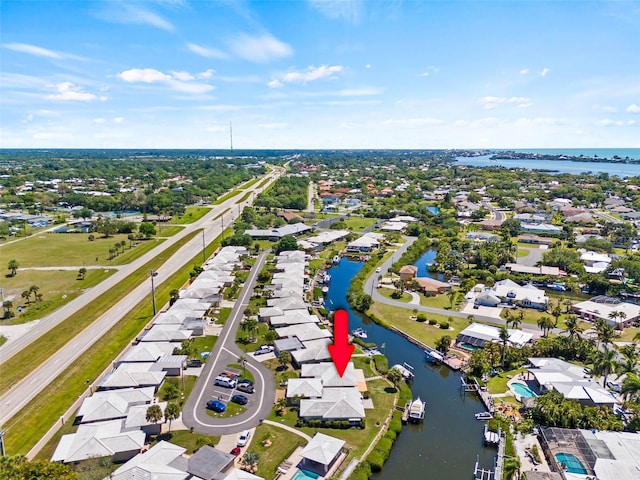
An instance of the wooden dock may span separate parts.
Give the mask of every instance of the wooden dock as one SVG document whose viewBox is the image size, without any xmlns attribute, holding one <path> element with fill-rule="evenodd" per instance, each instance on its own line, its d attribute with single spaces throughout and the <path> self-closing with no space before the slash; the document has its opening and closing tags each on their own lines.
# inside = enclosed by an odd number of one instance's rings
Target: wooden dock
<svg viewBox="0 0 640 480">
<path fill-rule="evenodd" d="M 493 414 L 495 411 L 495 406 L 493 401 L 493 397 L 489 393 L 486 388 L 479 385 L 477 379 L 473 378 L 471 382 L 467 382 L 464 378 L 461 378 L 461 385 L 465 392 L 473 392 L 477 393 L 485 406 L 487 411 Z"/>
</svg>

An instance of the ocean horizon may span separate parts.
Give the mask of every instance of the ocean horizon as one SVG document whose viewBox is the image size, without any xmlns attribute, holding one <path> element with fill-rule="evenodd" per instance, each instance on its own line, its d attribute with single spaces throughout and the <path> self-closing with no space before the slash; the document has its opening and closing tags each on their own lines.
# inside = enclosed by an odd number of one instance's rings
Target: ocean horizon
<svg viewBox="0 0 640 480">
<path fill-rule="evenodd" d="M 640 160 L 640 148 L 523 148 L 518 149 L 492 149 L 490 150 L 503 151 L 508 150 L 520 153 L 545 154 L 548 155 L 563 155 L 577 157 L 583 156 L 589 158 L 599 157 L 597 158 L 613 159 L 616 157 L 623 159 Z"/>
</svg>

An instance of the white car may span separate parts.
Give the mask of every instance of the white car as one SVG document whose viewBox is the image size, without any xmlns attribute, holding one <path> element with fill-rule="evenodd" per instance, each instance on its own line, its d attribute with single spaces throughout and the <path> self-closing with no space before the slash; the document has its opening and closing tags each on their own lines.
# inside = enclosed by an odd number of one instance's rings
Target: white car
<svg viewBox="0 0 640 480">
<path fill-rule="evenodd" d="M 381 267 L 377 267 L 375 271 L 375 273 L 380 273 L 381 271 Z"/>
<path fill-rule="evenodd" d="M 237 445 L 238 447 L 242 447 L 246 446 L 251 436 L 251 432 L 250 430 L 246 430 L 241 432 L 238 436 Z"/>
<path fill-rule="evenodd" d="M 262 346 L 255 350 L 254 355 L 257 355 L 269 353 L 274 351 L 274 347 L 270 345 L 262 345 Z"/>
</svg>

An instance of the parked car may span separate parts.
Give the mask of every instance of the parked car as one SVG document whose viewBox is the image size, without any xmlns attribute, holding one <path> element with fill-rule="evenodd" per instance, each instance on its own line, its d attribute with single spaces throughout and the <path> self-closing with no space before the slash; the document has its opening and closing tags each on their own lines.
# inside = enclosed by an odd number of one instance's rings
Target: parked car
<svg viewBox="0 0 640 480">
<path fill-rule="evenodd" d="M 226 405 L 222 402 L 218 400 L 211 400 L 207 402 L 207 409 L 211 410 L 215 412 L 221 413 L 225 412 L 226 408 Z"/>
<path fill-rule="evenodd" d="M 222 386 L 228 388 L 232 388 L 236 387 L 237 383 L 237 379 L 233 378 L 230 378 L 226 376 L 218 376 L 215 380 L 214 385 L 218 386 Z"/>
<path fill-rule="evenodd" d="M 203 363 L 202 360 L 196 359 L 191 359 L 187 361 L 186 366 L 189 367 L 202 367 Z"/>
<path fill-rule="evenodd" d="M 239 447 L 235 447 L 229 452 L 236 457 L 240 455 L 241 451 L 241 448 Z"/>
<path fill-rule="evenodd" d="M 251 436 L 251 431 L 249 430 L 245 430 L 240 433 L 238 437 L 237 446 L 240 447 L 246 446 Z"/>
<path fill-rule="evenodd" d="M 246 405 L 248 402 L 248 398 L 244 395 L 238 394 L 236 394 L 231 397 L 231 401 L 240 405 Z"/>
<path fill-rule="evenodd" d="M 274 351 L 274 347 L 270 345 L 263 345 L 254 351 L 254 355 L 266 354 Z"/>
<path fill-rule="evenodd" d="M 241 382 L 237 384 L 236 388 L 237 390 L 242 392 L 251 394 L 254 393 L 254 388 L 253 384 L 249 383 Z"/>
</svg>

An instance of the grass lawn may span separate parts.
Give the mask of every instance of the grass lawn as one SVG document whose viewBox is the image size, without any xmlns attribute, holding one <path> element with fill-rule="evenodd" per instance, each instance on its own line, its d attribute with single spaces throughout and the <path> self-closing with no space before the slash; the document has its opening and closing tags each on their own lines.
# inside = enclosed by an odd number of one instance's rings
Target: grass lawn
<svg viewBox="0 0 640 480">
<path fill-rule="evenodd" d="M 304 446 L 308 443 L 304 438 L 290 433 L 287 431 L 268 424 L 262 424 L 257 427 L 250 445 L 248 451 L 258 453 L 260 457 L 258 465 L 257 475 L 266 479 L 270 479 L 275 477 L 277 467 L 299 446 Z M 267 446 L 263 445 L 266 441 L 271 442 Z"/>
<path fill-rule="evenodd" d="M 525 257 L 529 255 L 530 253 L 529 249 L 523 248 L 517 250 L 517 257 Z"/>
<path fill-rule="evenodd" d="M 236 202 L 234 203 L 238 204 L 243 202 L 247 200 L 253 193 L 252 191 L 249 191 L 236 200 Z"/>
<path fill-rule="evenodd" d="M 451 309 L 451 300 L 447 294 L 442 294 L 430 297 L 425 296 L 420 293 L 420 304 L 426 306 L 445 309 Z"/>
<path fill-rule="evenodd" d="M 246 411 L 246 407 L 242 406 L 230 401 L 224 403 L 226 404 L 226 408 L 225 412 L 219 413 L 213 411 L 206 408 L 206 413 L 210 416 L 217 418 L 228 418 L 236 416 Z"/>
<path fill-rule="evenodd" d="M 194 354 L 194 358 L 201 359 L 205 362 L 208 358 L 208 356 L 201 356 L 201 352 L 211 352 L 218 338 L 217 336 L 204 336 L 202 337 L 197 337 L 192 339 L 191 344 Z"/>
<path fill-rule="evenodd" d="M 508 381 L 515 377 L 520 373 L 528 371 L 524 367 L 519 369 L 513 370 L 506 372 L 502 372 L 499 374 L 490 378 L 487 383 L 487 388 L 490 394 L 495 394 L 504 393 L 508 391 L 507 385 Z"/>
<path fill-rule="evenodd" d="M 28 322 L 44 316 L 79 296 L 83 291 L 98 284 L 116 272 L 116 269 L 88 269 L 83 281 L 78 279 L 78 272 L 74 270 L 33 270 L 21 271 L 14 277 L 7 277 L 2 281 L 5 299 L 12 297 L 14 317 L 10 319 L 1 321 L 3 325 L 11 325 Z M 22 292 L 29 289 L 33 285 L 40 287 L 39 293 L 42 294 L 42 301 L 37 301 L 31 296 L 30 303 L 20 296 Z M 18 308 L 23 310 L 19 313 Z"/>
<path fill-rule="evenodd" d="M 0 255 L 3 259 L 7 259 L 2 268 L 6 268 L 6 263 L 11 259 L 17 260 L 20 268 L 30 267 L 75 266 L 79 269 L 84 265 L 122 265 L 132 261 L 156 246 L 158 240 L 153 240 L 138 242 L 138 247 L 132 248 L 126 234 L 119 234 L 106 238 L 94 233 L 95 241 L 88 241 L 89 234 L 80 233 L 70 234 L 44 233 L 40 235 L 35 235 L 16 242 L 0 246 Z M 108 260 L 109 254 L 109 249 L 114 247 L 115 243 L 125 241 L 124 253 L 119 255 L 112 260 Z M 18 275 L 24 272 L 19 271 Z"/>
<path fill-rule="evenodd" d="M 628 327 L 630 328 L 625 328 L 621 335 L 618 338 L 617 336 L 615 341 L 630 342 L 631 342 L 636 334 L 640 333 L 640 328 L 636 327 Z M 585 322 L 587 325 L 592 326 L 593 324 Z"/>
<path fill-rule="evenodd" d="M 162 226 L 158 223 L 157 232 L 157 236 L 160 237 L 170 237 L 182 231 L 186 227 L 180 226 Z"/>
<path fill-rule="evenodd" d="M 257 177 L 253 179 L 248 181 L 240 186 L 239 188 L 246 189 L 252 186 L 257 183 L 260 179 L 260 177 Z"/>
<path fill-rule="evenodd" d="M 258 186 L 257 188 L 259 189 L 266 185 L 269 181 L 270 180 L 269 178 L 265 178 Z"/>
<path fill-rule="evenodd" d="M 370 218 L 357 216 L 353 216 L 353 215 L 345 220 L 346 226 L 347 224 L 347 229 L 350 229 L 355 232 L 358 232 L 368 227 L 373 226 L 376 222 L 376 218 Z"/>
<path fill-rule="evenodd" d="M 430 346 L 434 346 L 436 341 L 444 335 L 448 335 L 452 338 L 456 337 L 460 331 L 468 326 L 469 322 L 465 319 L 429 313 L 425 314 L 428 320 L 436 320 L 438 323 L 443 322 L 450 322 L 450 330 L 443 330 L 436 326 L 428 325 L 428 322 L 419 322 L 409 318 L 412 314 L 410 308 L 401 308 L 379 303 L 374 303 L 369 311 L 378 318 L 383 319 L 386 324 L 395 326 L 395 327 Z"/>
<path fill-rule="evenodd" d="M 194 222 L 198 220 L 208 213 L 212 209 L 208 207 L 196 206 L 187 206 L 184 214 L 179 216 L 175 216 L 166 224 L 189 224 Z"/>
<path fill-rule="evenodd" d="M 118 353 L 124 349 L 148 322 L 152 315 L 150 295 L 143 300 L 124 318 L 108 332 L 86 353 L 80 357 L 47 387 L 47 394 L 38 396 L 3 426 L 7 429 L 5 444 L 10 454 L 26 454 L 69 407 L 73 400 L 86 389 L 85 379 L 94 379 L 109 366 Z M 163 259 L 154 259 L 113 289 L 103 295 L 93 303 L 57 326 L 16 355 L 3 363 L 3 371 L 0 377 L 0 391 L 4 392 L 43 362 L 93 320 L 110 308 L 136 285 L 147 279 L 149 269 L 158 268 Z M 156 295 L 160 302 L 168 301 L 170 291 L 183 285 L 189 277 L 189 267 L 179 271 L 156 288 Z M 165 255 L 170 256 L 200 231 L 196 231 L 166 251 Z M 217 239 L 206 247 L 210 256 L 221 244 Z M 199 254 L 184 264 L 189 266 L 200 258 Z"/>
<path fill-rule="evenodd" d="M 161 440 L 164 440 L 180 446 L 187 449 L 187 454 L 191 454 L 204 445 L 209 445 L 213 446 L 219 443 L 220 439 L 220 436 L 208 436 L 196 433 L 193 433 L 188 430 L 176 430 L 165 434 L 157 436 L 153 441 L 151 445 L 155 444 Z"/>
<path fill-rule="evenodd" d="M 380 294 L 386 298 L 408 303 L 413 299 L 412 295 L 406 292 L 403 292 L 401 298 L 393 298 L 392 296 L 396 290 L 395 288 L 390 288 L 382 287 L 377 290 Z"/>
</svg>

